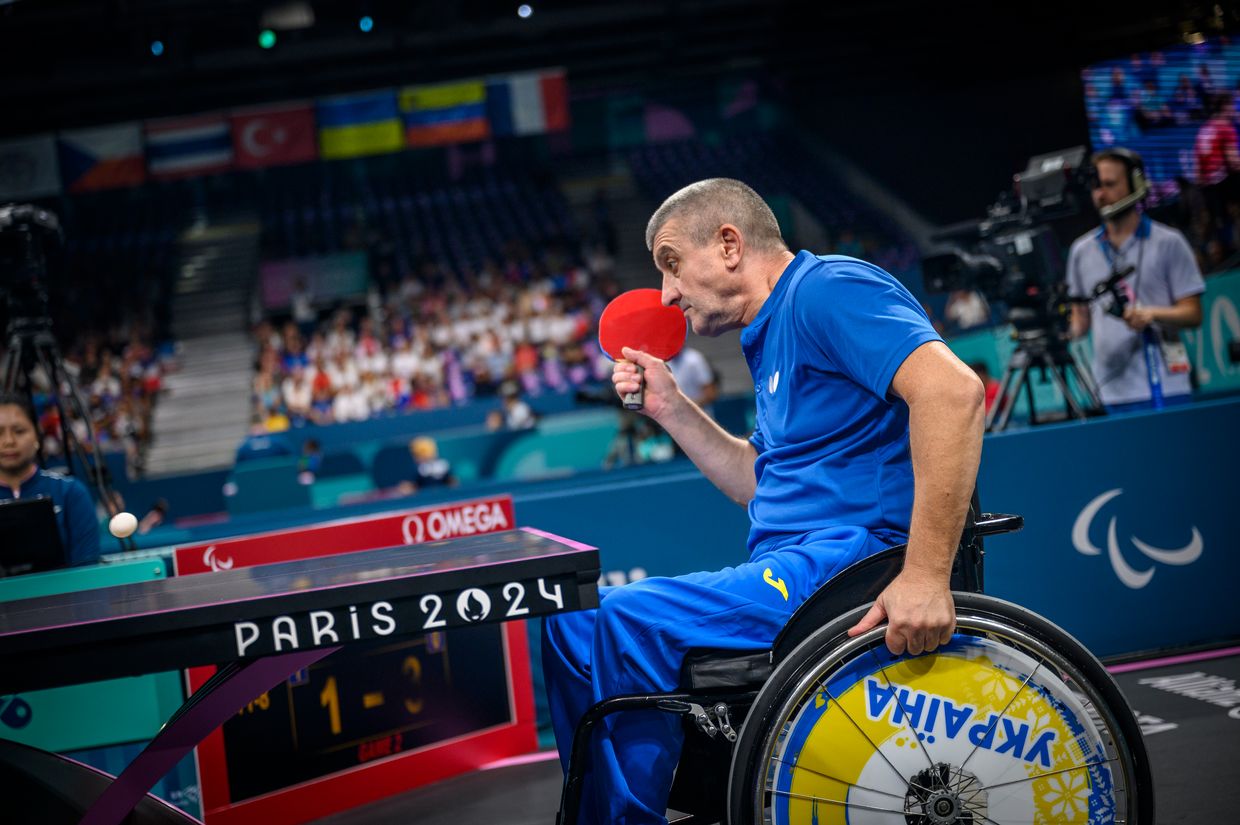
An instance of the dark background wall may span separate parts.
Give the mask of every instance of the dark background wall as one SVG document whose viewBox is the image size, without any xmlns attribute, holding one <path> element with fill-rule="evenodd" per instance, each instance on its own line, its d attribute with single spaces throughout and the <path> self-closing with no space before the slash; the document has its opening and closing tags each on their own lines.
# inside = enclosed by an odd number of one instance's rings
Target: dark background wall
<svg viewBox="0 0 1240 825">
<path fill-rule="evenodd" d="M 1082 143 L 1087 140 L 1078 70 L 1093 61 L 1169 46 L 1196 32 L 1215 37 L 1240 23 L 1236 3 L 1192 0 L 1010 3 L 967 0 L 946 4 L 893 0 L 812 3 L 805 0 L 677 0 L 659 3 L 533 0 L 534 16 L 518 20 L 515 0 L 468 0 L 432 3 L 389 0 L 304 0 L 296 3 L 247 0 L 17 0 L 0 7 L 0 137 L 368 88 L 557 65 L 567 68 L 574 96 L 609 90 L 693 89 L 725 73 L 760 76 L 798 117 L 937 222 L 975 217 L 1031 155 Z M 280 31 L 277 47 L 265 52 L 256 43 L 265 14 L 278 6 L 308 8 L 315 20 L 307 29 Z M 376 28 L 367 35 L 356 27 L 360 14 L 372 14 Z M 150 42 L 157 37 L 167 45 L 163 57 L 150 55 Z"/>
</svg>

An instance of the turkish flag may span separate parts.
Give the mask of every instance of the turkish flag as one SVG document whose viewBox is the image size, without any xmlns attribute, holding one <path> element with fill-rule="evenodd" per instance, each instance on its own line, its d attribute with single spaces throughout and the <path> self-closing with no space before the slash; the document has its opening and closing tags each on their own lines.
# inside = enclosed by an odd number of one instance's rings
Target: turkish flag
<svg viewBox="0 0 1240 825">
<path fill-rule="evenodd" d="M 306 162 L 316 160 L 318 156 L 316 124 L 312 104 L 298 103 L 233 111 L 231 117 L 235 162 L 236 168 L 249 169 Z"/>
</svg>

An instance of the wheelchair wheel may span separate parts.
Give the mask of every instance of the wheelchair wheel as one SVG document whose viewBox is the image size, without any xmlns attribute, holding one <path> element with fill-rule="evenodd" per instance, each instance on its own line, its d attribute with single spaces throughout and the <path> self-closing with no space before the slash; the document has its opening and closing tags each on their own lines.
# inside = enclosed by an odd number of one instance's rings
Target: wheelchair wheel
<svg viewBox="0 0 1240 825">
<path fill-rule="evenodd" d="M 958 629 L 950 643 L 927 655 L 893 657 L 884 645 L 884 626 L 850 640 L 845 633 L 868 609 L 862 607 L 819 629 L 778 665 L 749 712 L 734 752 L 729 785 L 729 812 L 732 825 L 869 825 L 1016 825 L 1020 823 L 1120 823 L 1146 825 L 1153 822 L 1153 791 L 1148 760 L 1138 724 L 1113 679 L 1081 644 L 1049 621 L 1012 604 L 983 595 L 955 593 Z"/>
</svg>

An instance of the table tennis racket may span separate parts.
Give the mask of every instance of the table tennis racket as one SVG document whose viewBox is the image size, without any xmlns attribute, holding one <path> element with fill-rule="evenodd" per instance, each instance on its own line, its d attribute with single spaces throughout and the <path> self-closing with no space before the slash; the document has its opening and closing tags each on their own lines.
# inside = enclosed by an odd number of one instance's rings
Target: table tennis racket
<svg viewBox="0 0 1240 825">
<path fill-rule="evenodd" d="M 684 315 L 679 307 L 662 305 L 660 289 L 644 288 L 627 291 L 614 298 L 604 309 L 599 320 L 599 341 L 601 349 L 614 361 L 623 361 L 623 347 L 642 351 L 665 361 L 676 356 L 684 346 L 687 328 Z M 633 410 L 643 407 L 643 391 L 641 387 L 635 392 L 626 394 L 623 399 L 624 408 Z M 638 366 L 638 378 L 640 383 L 643 370 Z"/>
</svg>

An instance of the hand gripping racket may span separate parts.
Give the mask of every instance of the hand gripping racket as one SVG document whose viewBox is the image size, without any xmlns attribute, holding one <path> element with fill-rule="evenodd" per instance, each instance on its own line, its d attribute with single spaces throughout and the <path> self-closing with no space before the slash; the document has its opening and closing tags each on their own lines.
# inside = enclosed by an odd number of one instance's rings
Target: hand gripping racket
<svg viewBox="0 0 1240 825">
<path fill-rule="evenodd" d="M 687 328 L 685 317 L 679 307 L 662 305 L 660 289 L 646 288 L 627 291 L 617 296 L 606 306 L 599 319 L 599 343 L 604 353 L 614 361 L 623 361 L 623 347 L 645 352 L 664 361 L 674 358 L 684 346 Z M 643 391 L 640 386 L 638 391 L 624 395 L 623 404 L 626 409 L 637 410 L 643 407 Z M 641 381 L 643 370 L 639 365 L 637 378 Z"/>
</svg>

